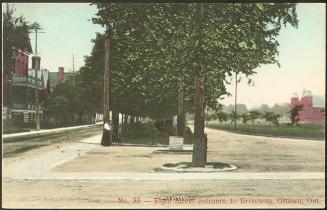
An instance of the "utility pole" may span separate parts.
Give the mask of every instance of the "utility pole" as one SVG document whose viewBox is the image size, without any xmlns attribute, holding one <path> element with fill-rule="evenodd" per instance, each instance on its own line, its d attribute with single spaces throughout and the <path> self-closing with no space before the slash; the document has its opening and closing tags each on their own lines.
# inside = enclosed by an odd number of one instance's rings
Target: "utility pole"
<svg viewBox="0 0 327 210">
<path fill-rule="evenodd" d="M 73 83 L 75 83 L 75 58 L 78 57 L 78 54 L 75 54 L 73 48 L 72 49 L 72 73 L 73 77 L 72 75 L 73 79 Z"/>
<path fill-rule="evenodd" d="M 72 53 L 72 61 L 73 75 L 73 84 L 75 84 L 75 78 L 74 75 L 75 77 L 74 72 L 74 53 Z"/>
<path fill-rule="evenodd" d="M 46 32 L 40 31 L 38 31 L 42 29 L 38 26 L 34 28 L 34 32 L 31 33 L 35 33 L 35 56 L 32 57 L 32 67 L 34 67 L 35 71 L 35 86 L 36 84 L 35 93 L 35 98 L 36 118 L 36 130 L 39 130 L 40 128 L 40 124 L 39 107 L 39 89 L 38 74 L 38 70 L 40 70 L 40 57 L 38 56 L 37 47 L 37 43 L 38 33 L 44 33 Z"/>
<path fill-rule="evenodd" d="M 237 112 L 237 82 L 238 84 L 237 77 L 237 72 L 235 72 L 235 97 L 234 112 L 234 116 L 235 114 L 234 119 L 234 129 L 236 129 Z"/>
</svg>

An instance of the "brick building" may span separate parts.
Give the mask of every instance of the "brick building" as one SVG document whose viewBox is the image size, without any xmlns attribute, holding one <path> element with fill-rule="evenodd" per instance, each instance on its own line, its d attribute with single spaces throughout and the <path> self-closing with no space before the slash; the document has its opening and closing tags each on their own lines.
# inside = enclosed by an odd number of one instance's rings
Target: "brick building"
<svg viewBox="0 0 327 210">
<path fill-rule="evenodd" d="M 64 67 L 58 67 L 58 72 L 49 72 L 50 81 L 51 87 L 52 90 L 57 84 L 62 83 L 65 81 L 70 80 L 74 77 L 73 73 L 69 72 L 66 73 L 64 70 Z"/>
<path fill-rule="evenodd" d="M 297 105 L 303 104 L 303 108 L 299 113 L 299 122 L 302 123 L 321 123 L 325 122 L 325 108 L 320 106 L 321 107 L 317 107 L 314 102 L 316 97 L 312 95 L 310 91 L 308 91 L 304 90 L 301 99 L 299 99 L 295 94 L 291 99 L 291 108 L 293 108 Z"/>
<path fill-rule="evenodd" d="M 37 110 L 36 107 L 38 106 L 38 114 L 42 117 L 42 107 L 40 106 L 49 93 L 50 89 L 48 86 L 49 79 L 45 75 L 44 70 L 40 69 L 40 64 L 41 58 L 38 56 L 32 56 L 32 69 L 28 69 L 29 56 L 33 52 L 28 35 L 26 31 L 24 42 L 24 47 L 21 49 L 13 49 L 12 56 L 12 70 L 2 69 L 2 77 L 3 81 L 2 92 L 3 101 L 2 112 L 2 117 L 7 123 L 9 119 L 15 126 L 30 126 L 34 123 L 35 124 Z M 36 103 L 36 94 L 38 95 L 39 101 L 38 105 Z"/>
</svg>

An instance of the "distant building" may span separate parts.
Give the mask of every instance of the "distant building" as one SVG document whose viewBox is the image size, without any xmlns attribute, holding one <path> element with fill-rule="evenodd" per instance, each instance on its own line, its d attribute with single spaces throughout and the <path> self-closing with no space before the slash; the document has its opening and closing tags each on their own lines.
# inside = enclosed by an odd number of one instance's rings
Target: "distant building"
<svg viewBox="0 0 327 210">
<path fill-rule="evenodd" d="M 49 73 L 51 88 L 52 89 L 58 84 L 68 80 L 71 80 L 73 77 L 73 73 L 67 72 L 69 73 L 65 73 L 64 71 L 64 67 L 58 67 L 58 72 L 49 72 Z"/>
<path fill-rule="evenodd" d="M 303 108 L 299 113 L 299 122 L 304 123 L 321 123 L 325 122 L 325 109 L 324 107 L 320 107 L 322 104 L 321 100 L 322 101 L 321 97 L 317 97 L 312 95 L 311 91 L 304 90 L 301 99 L 298 98 L 297 95 L 293 95 L 291 99 L 291 108 L 293 108 L 297 105 L 303 104 Z"/>
</svg>

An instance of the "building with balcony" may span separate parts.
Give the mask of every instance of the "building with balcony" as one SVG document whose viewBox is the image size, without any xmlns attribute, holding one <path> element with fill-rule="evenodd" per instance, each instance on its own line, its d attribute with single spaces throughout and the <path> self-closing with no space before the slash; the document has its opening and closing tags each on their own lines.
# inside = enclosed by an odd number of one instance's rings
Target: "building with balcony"
<svg viewBox="0 0 327 210">
<path fill-rule="evenodd" d="M 28 69 L 29 56 L 32 52 L 30 41 L 27 35 L 24 49 L 14 49 L 12 57 L 12 70 L 10 71 L 3 69 L 2 73 L 3 87 L 2 97 L 3 95 L 2 117 L 5 122 L 9 121 L 16 126 L 27 127 L 34 126 L 36 121 L 36 113 L 42 120 L 42 103 L 50 91 L 49 84 L 48 70 L 40 69 L 40 64 L 41 58 L 38 56 L 32 56 L 32 69 Z"/>
</svg>

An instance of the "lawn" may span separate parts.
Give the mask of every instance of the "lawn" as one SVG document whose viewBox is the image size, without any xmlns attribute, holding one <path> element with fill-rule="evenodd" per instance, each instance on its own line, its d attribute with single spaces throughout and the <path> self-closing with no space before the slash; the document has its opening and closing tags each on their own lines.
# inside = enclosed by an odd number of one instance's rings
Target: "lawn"
<svg viewBox="0 0 327 210">
<path fill-rule="evenodd" d="M 134 123 L 136 124 L 131 124 L 127 125 L 127 131 L 124 133 L 120 134 L 120 138 L 122 139 L 122 143 L 141 144 L 153 145 L 160 144 L 167 144 L 167 139 L 163 133 L 152 125 L 151 123 L 145 123 L 139 124 L 141 123 Z"/>
<path fill-rule="evenodd" d="M 127 132 L 125 133 L 121 133 L 120 136 L 121 140 L 122 138 L 122 143 L 142 144 L 153 145 L 161 144 L 166 145 L 169 143 L 168 136 L 158 129 L 154 127 L 152 123 L 142 123 L 136 124 L 138 123 L 134 124 L 131 124 L 127 125 Z M 193 140 L 193 135 L 190 129 L 190 128 L 187 127 L 184 134 L 184 144 L 192 144 Z"/>
<path fill-rule="evenodd" d="M 233 132 L 238 133 L 254 135 L 274 136 L 279 137 L 303 138 L 310 139 L 325 139 L 325 124 L 301 124 L 298 126 L 289 126 L 286 124 L 275 125 L 267 124 L 237 124 L 236 130 L 234 127 L 234 124 L 228 123 L 221 123 L 209 122 L 207 126 L 208 128 L 219 129 Z"/>
</svg>

